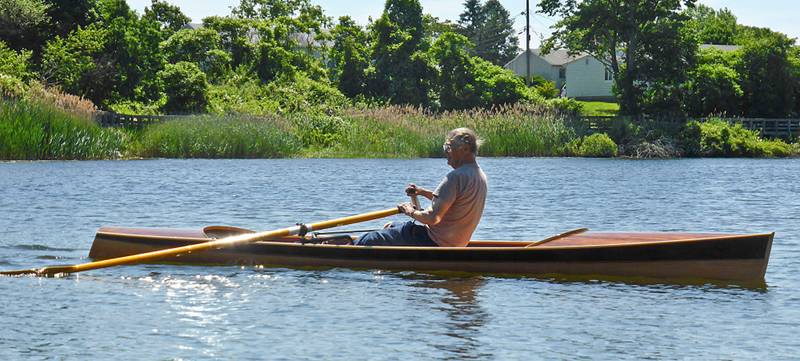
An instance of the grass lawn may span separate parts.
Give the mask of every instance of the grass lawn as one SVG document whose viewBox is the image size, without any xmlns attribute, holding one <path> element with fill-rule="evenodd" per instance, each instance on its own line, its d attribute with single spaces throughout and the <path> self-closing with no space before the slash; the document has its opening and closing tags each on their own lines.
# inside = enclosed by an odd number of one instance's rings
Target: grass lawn
<svg viewBox="0 0 800 361">
<path fill-rule="evenodd" d="M 587 116 L 616 116 L 619 110 L 619 105 L 614 102 L 588 101 L 578 101 L 582 106 L 582 115 Z"/>
</svg>

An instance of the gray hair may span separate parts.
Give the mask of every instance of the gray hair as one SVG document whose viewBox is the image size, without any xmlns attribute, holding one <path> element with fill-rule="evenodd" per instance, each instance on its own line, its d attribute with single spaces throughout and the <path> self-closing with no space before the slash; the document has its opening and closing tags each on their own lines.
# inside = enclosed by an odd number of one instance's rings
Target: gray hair
<svg viewBox="0 0 800 361">
<path fill-rule="evenodd" d="M 472 130 L 468 128 L 457 128 L 448 132 L 446 136 L 446 140 L 451 142 L 451 144 L 455 147 L 462 145 L 468 145 L 470 150 L 474 154 L 478 155 L 478 150 L 483 143 L 483 139 L 479 138 L 477 134 Z"/>
</svg>

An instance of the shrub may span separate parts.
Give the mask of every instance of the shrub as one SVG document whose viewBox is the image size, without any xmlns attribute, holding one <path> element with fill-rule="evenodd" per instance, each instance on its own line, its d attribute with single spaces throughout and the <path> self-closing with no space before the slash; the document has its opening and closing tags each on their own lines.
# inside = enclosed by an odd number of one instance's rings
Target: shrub
<svg viewBox="0 0 800 361">
<path fill-rule="evenodd" d="M 687 85 L 688 91 L 687 102 L 689 114 L 704 116 L 711 114 L 723 114 L 736 115 L 740 113 L 740 103 L 744 93 L 738 82 L 740 77 L 735 70 L 721 64 L 703 64 L 690 74 L 690 80 Z"/>
<path fill-rule="evenodd" d="M 164 90 L 167 96 L 167 100 L 162 109 L 168 112 L 174 112 L 183 113 L 190 112 L 205 113 L 208 102 L 208 84 L 206 75 L 200 69 L 196 64 L 188 62 L 179 62 L 176 64 L 167 64 L 164 69 L 158 73 L 158 77 L 163 84 Z"/>
<path fill-rule="evenodd" d="M 578 154 L 583 157 L 615 157 L 618 153 L 618 148 L 616 143 L 605 133 L 596 133 L 583 138 L 578 148 Z"/>
<path fill-rule="evenodd" d="M 692 121 L 687 124 L 682 134 L 682 138 L 687 155 L 717 157 L 740 156 L 749 157 L 768 156 L 785 157 L 793 153 L 790 145 L 780 140 L 762 140 L 757 131 L 745 129 L 740 123 L 732 124 L 720 119 L 712 119 L 705 122 Z"/>
</svg>

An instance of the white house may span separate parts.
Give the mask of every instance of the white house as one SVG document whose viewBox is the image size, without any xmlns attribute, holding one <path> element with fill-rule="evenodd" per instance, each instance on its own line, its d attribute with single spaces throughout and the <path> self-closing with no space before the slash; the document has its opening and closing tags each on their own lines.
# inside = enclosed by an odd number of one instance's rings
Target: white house
<svg viewBox="0 0 800 361">
<path fill-rule="evenodd" d="M 506 68 L 521 76 L 526 76 L 526 67 L 527 63 L 526 54 L 530 57 L 530 75 L 537 75 L 555 83 L 558 89 L 563 89 L 562 94 L 570 98 L 601 100 L 613 100 L 614 97 L 612 93 L 613 77 L 612 73 L 607 67 L 592 56 L 588 54 L 569 55 L 566 49 L 554 50 L 542 56 L 539 49 L 533 49 L 528 52 L 523 52 L 506 64 Z"/>
</svg>

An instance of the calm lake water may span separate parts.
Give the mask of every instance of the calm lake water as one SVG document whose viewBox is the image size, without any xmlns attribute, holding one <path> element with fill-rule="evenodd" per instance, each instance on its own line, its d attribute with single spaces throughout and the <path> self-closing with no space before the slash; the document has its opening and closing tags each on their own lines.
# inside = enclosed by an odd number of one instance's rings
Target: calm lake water
<svg viewBox="0 0 800 361">
<path fill-rule="evenodd" d="M 486 277 L 450 277 L 420 273 L 341 269 L 323 270 L 143 265 L 97 270 L 60 279 L 0 278 L 0 360 L 30 359 L 121 360 L 221 359 L 408 360 L 451 359 L 527 360 L 580 359 L 682 359 L 787 360 L 800 358 L 800 160 L 705 159 L 648 161 L 544 158 L 519 159 L 480 159 L 491 185 L 484 218 L 474 238 L 537 239 L 578 227 L 606 230 L 777 232 L 764 290 L 714 285 L 681 285 Z M 407 181 L 434 188 L 448 169 L 443 159 L 401 160 L 178 160 L 0 163 L 0 270 L 85 262 L 96 228 L 107 225 L 195 228 L 218 223 L 264 230 L 387 208 L 406 199 L 402 191 Z M 379 226 L 382 220 L 358 227 Z"/>
</svg>

